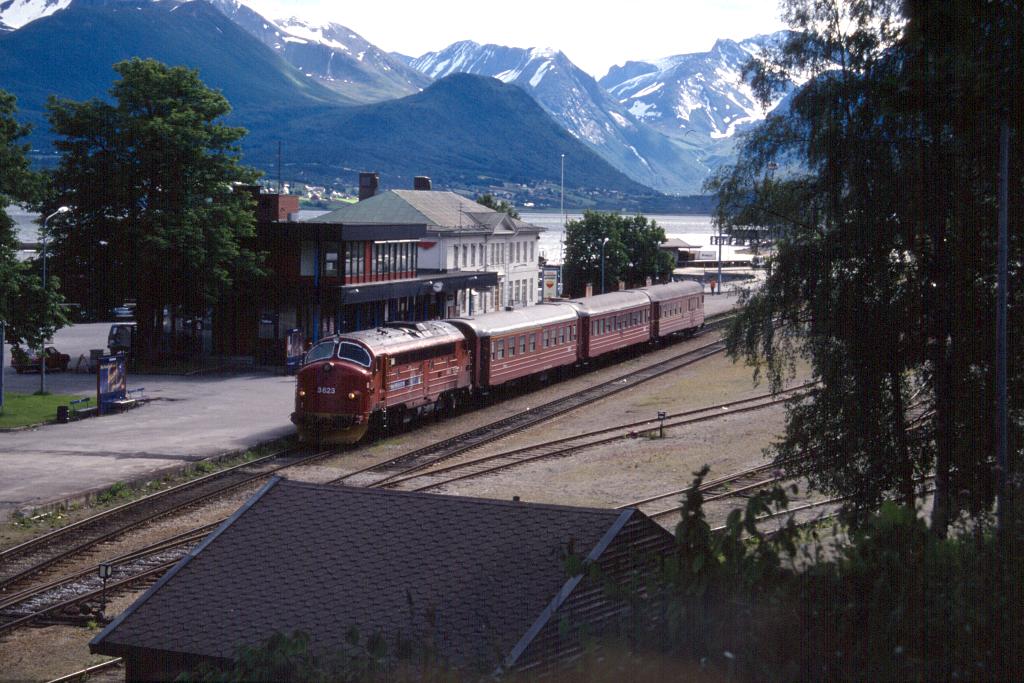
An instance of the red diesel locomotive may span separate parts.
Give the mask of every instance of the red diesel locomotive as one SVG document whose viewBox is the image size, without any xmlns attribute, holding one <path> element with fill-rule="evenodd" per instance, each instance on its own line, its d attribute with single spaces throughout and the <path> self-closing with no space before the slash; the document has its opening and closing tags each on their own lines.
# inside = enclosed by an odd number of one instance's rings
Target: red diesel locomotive
<svg viewBox="0 0 1024 683">
<path fill-rule="evenodd" d="M 703 326 L 703 287 L 695 282 L 678 282 L 578 299 L 539 304 L 531 307 L 443 321 L 387 323 L 384 327 L 325 338 L 311 348 L 297 377 L 295 411 L 291 416 L 302 440 L 324 443 L 355 443 L 363 437 L 372 422 L 383 426 L 401 424 L 423 414 L 451 412 L 474 394 L 527 377 L 540 375 L 612 352 L 678 334 L 691 334 Z"/>
</svg>

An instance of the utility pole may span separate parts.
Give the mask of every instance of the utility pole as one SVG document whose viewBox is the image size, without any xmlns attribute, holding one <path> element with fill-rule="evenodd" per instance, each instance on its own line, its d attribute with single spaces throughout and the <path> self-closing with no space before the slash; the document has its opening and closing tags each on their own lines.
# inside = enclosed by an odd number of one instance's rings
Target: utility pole
<svg viewBox="0 0 1024 683">
<path fill-rule="evenodd" d="M 1007 341 L 1008 231 L 1008 159 L 1009 135 L 1008 124 L 1004 119 L 1000 128 L 1000 143 L 998 206 L 997 275 L 996 324 L 996 394 L 997 399 L 996 422 L 997 480 L 998 493 L 997 526 L 999 534 L 1006 534 L 1009 474 L 1007 422 Z"/>
</svg>

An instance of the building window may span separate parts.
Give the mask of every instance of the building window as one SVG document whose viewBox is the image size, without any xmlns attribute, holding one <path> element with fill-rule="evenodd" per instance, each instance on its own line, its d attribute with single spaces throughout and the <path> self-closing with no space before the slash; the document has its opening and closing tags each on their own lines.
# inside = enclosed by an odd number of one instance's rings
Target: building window
<svg viewBox="0 0 1024 683">
<path fill-rule="evenodd" d="M 536 263 L 535 252 L 535 242 L 531 241 L 530 244 L 530 262 L 532 263 Z"/>
<path fill-rule="evenodd" d="M 473 244 L 471 247 L 471 258 L 470 265 L 474 266 L 476 265 L 477 245 Z"/>
<path fill-rule="evenodd" d="M 515 262 L 519 262 L 520 260 L 520 242 L 516 242 L 515 245 Z"/>
<path fill-rule="evenodd" d="M 510 358 L 515 356 L 516 350 L 516 340 L 514 336 L 508 339 L 508 355 Z"/>
<path fill-rule="evenodd" d="M 526 353 L 527 349 L 526 342 L 526 335 L 521 335 L 519 338 L 520 349 L 520 353 Z"/>
<path fill-rule="evenodd" d="M 326 242 L 324 254 L 324 268 L 323 273 L 325 276 L 336 277 L 338 274 L 338 261 L 339 257 L 338 250 L 338 244 L 335 242 Z"/>
<path fill-rule="evenodd" d="M 311 276 L 315 275 L 316 246 L 315 242 L 311 241 L 302 241 L 301 245 L 300 260 L 300 276 Z"/>
</svg>

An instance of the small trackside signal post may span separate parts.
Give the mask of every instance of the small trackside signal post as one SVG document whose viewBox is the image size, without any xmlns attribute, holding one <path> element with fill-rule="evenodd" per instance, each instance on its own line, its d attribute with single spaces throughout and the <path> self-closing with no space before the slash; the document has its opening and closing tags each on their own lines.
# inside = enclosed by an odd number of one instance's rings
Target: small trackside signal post
<svg viewBox="0 0 1024 683">
<path fill-rule="evenodd" d="M 666 412 L 662 411 L 658 411 L 658 419 L 660 423 L 659 434 L 659 438 L 664 438 L 664 422 L 667 416 Z"/>
<path fill-rule="evenodd" d="M 112 576 L 112 565 L 109 563 L 100 563 L 98 567 L 98 574 L 103 583 L 101 601 L 100 617 L 105 618 L 105 610 L 107 602 L 106 595 L 106 590 L 107 580 Z"/>
</svg>

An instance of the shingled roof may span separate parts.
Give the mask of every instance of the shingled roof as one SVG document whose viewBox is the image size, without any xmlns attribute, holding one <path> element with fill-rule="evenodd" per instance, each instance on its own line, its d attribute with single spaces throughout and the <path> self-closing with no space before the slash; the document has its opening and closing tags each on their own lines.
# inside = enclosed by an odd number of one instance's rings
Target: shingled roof
<svg viewBox="0 0 1024 683">
<path fill-rule="evenodd" d="M 564 645 L 555 644 L 559 622 L 582 589 L 579 577 L 567 578 L 564 558 L 572 553 L 599 563 L 614 553 L 618 569 L 639 551 L 665 552 L 673 537 L 637 511 L 580 508 L 368 489 L 340 488 L 274 479 L 90 643 L 92 652 L 123 656 L 177 656 L 231 659 L 238 644 L 257 644 L 275 632 L 308 631 L 314 651 L 335 652 L 352 626 L 362 633 L 429 642 L 453 665 L 521 667 L 524 662 L 548 659 Z M 604 594 L 590 587 L 585 608 L 593 615 L 594 596 Z M 548 642 L 545 653 L 529 653 L 541 641 Z"/>
<path fill-rule="evenodd" d="M 523 230 L 539 232 L 543 229 L 481 205 L 458 194 L 448 191 L 388 190 L 358 202 L 317 217 L 310 222 L 329 223 L 400 225 L 406 224 L 425 225 L 429 229 L 438 231 L 459 230 L 471 230 L 519 232 Z"/>
</svg>

